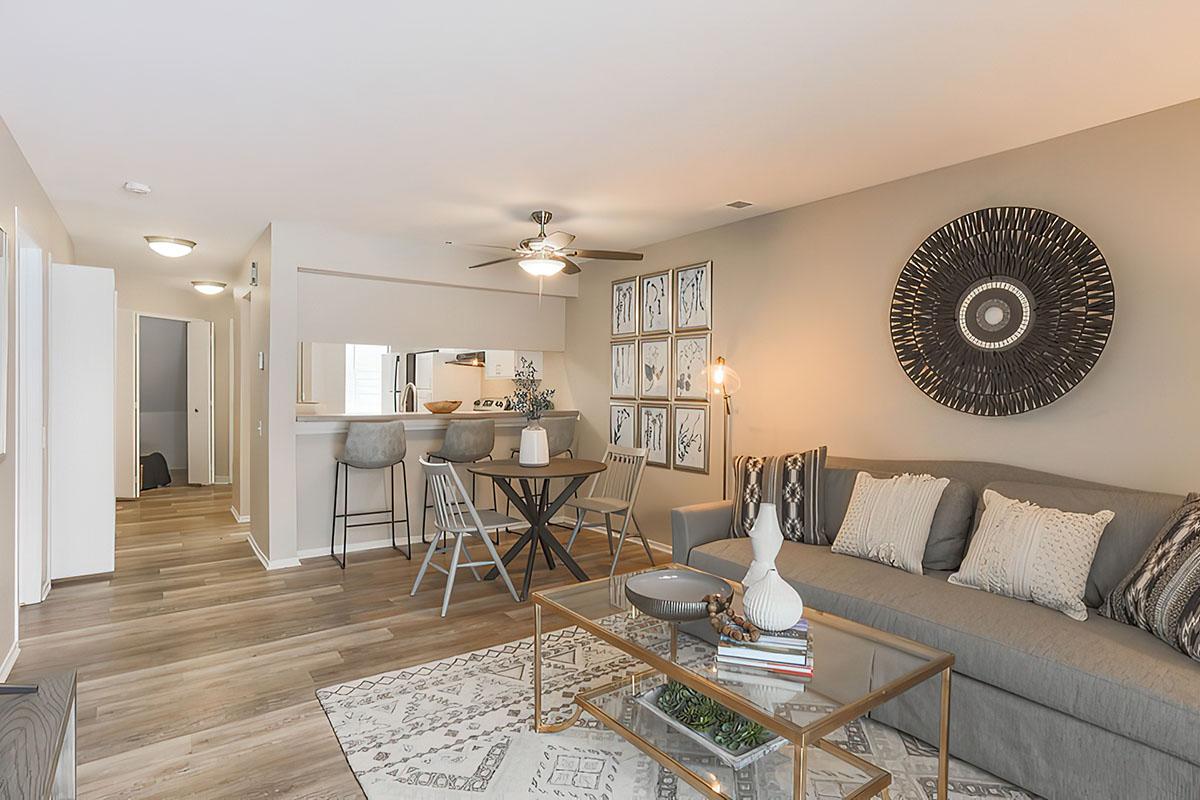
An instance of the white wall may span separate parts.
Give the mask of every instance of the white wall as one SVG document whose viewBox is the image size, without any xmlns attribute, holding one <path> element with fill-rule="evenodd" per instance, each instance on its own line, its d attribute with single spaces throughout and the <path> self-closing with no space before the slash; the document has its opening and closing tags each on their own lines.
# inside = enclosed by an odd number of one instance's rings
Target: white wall
<svg viewBox="0 0 1200 800">
<path fill-rule="evenodd" d="M 188 465 L 187 438 L 187 323 L 183 321 L 142 316 L 140 320 L 140 456 L 157 451 L 163 454 L 170 469 L 186 469 Z"/>
<path fill-rule="evenodd" d="M 8 233 L 9 249 L 7 284 L 3 286 L 5 294 L 0 300 L 6 304 L 7 385 L 5 418 L 0 421 L 6 428 L 7 453 L 0 455 L 0 594 L 0 680 L 5 678 L 17 652 L 17 611 L 15 493 L 16 487 L 15 450 L 16 433 L 15 274 L 15 250 L 18 216 L 21 228 L 27 231 L 60 262 L 74 261 L 74 243 L 5 124 L 0 119 L 0 227 Z"/>
</svg>

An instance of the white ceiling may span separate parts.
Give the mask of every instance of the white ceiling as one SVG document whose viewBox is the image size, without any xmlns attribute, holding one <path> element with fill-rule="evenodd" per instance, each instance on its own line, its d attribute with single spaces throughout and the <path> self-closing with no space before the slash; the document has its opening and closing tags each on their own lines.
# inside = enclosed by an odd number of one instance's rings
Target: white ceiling
<svg viewBox="0 0 1200 800">
<path fill-rule="evenodd" d="M 1079 0 L 784 2 L 604 2 L 600 3 L 211 0 L 202 3 L 0 0 L 4 44 L 0 51 L 0 110 L 75 239 L 78 260 L 190 279 L 227 274 L 270 220 L 320 223 L 425 242 L 460 241 L 510 242 L 533 232 L 527 212 L 546 206 L 583 247 L 634 247 L 1060 135 L 1200 96 L 1200 3 Z M 140 241 L 145 233 L 195 238 L 200 248 L 181 262 L 154 257 Z M 155 193 L 142 199 L 120 190 L 125 179 L 150 183 Z M 738 198 L 756 203 L 742 212 L 723 207 Z M 484 256 L 464 250 L 463 266 Z"/>
</svg>

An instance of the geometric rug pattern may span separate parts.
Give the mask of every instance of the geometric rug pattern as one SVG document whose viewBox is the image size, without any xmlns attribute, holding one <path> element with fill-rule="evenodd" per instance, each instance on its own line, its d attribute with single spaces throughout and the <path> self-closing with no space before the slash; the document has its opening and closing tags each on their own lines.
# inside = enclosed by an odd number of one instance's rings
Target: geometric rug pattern
<svg viewBox="0 0 1200 800">
<path fill-rule="evenodd" d="M 527 638 L 318 690 L 316 694 L 362 790 L 370 800 L 491 800 L 501 798 L 572 800 L 685 800 L 701 795 L 585 712 L 573 728 L 553 735 L 532 732 L 532 638 Z M 571 715 L 574 693 L 644 668 L 643 664 L 575 627 L 543 634 L 543 713 L 548 722 Z M 891 797 L 900 800 L 934 800 L 938 751 L 924 742 L 863 717 L 826 738 L 892 773 Z M 1034 796 L 954 758 L 950 764 L 950 796 L 956 800 L 1038 800 Z M 839 772 L 843 762 L 815 759 L 809 784 L 809 800 L 841 797 L 856 784 Z M 791 794 L 759 779 L 758 785 L 737 785 L 737 797 L 761 800 Z M 681 633 L 678 656 L 681 661 L 702 655 L 704 645 Z"/>
</svg>

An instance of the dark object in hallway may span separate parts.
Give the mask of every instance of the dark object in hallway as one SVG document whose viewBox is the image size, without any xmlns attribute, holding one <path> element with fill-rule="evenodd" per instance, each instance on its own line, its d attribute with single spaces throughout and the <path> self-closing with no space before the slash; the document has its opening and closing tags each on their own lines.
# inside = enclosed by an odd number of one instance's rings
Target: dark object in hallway
<svg viewBox="0 0 1200 800">
<path fill-rule="evenodd" d="M 141 470 L 141 490 L 148 490 L 167 486 L 171 484 L 171 475 L 165 458 L 161 452 L 155 452 L 140 458 Z"/>
<path fill-rule="evenodd" d="M 983 416 L 1003 416 L 1021 413 L 1053 403 L 1077 385 L 1097 362 L 1110 334 L 1115 307 L 1114 285 L 1103 255 L 1088 236 L 1058 215 L 1032 207 L 986 208 L 960 217 L 931 234 L 912 256 L 901 273 L 891 304 L 891 333 L 897 357 L 908 376 L 929 397 L 956 410 Z"/>
</svg>

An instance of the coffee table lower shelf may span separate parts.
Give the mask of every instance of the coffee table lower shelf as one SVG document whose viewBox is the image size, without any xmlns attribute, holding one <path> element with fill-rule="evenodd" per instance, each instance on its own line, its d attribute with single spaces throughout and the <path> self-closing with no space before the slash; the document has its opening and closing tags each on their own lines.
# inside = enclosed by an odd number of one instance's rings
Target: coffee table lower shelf
<svg viewBox="0 0 1200 800">
<path fill-rule="evenodd" d="M 704 751 L 685 734 L 676 730 L 636 702 L 637 695 L 665 680 L 665 676 L 650 667 L 637 674 L 576 695 L 575 702 L 581 711 L 585 711 L 665 768 L 670 770 L 707 798 L 718 800 L 735 800 L 738 796 L 736 789 L 739 782 L 754 782 L 756 774 L 775 775 L 775 788 L 796 786 L 797 754 L 798 743 L 790 743 L 771 753 L 765 755 L 743 770 L 736 772 L 728 765 Z M 891 781 L 890 773 L 821 738 L 811 746 L 807 754 L 807 773 L 822 766 L 836 767 L 843 783 L 853 785 L 844 796 L 847 800 L 881 795 L 886 798 Z M 562 730 L 560 726 L 544 726 L 551 730 Z M 761 797 L 764 786 L 760 785 L 756 794 Z"/>
</svg>

